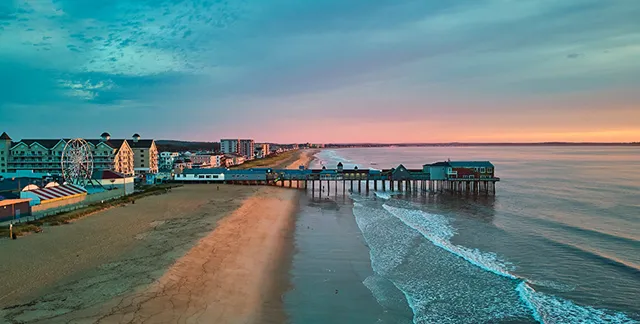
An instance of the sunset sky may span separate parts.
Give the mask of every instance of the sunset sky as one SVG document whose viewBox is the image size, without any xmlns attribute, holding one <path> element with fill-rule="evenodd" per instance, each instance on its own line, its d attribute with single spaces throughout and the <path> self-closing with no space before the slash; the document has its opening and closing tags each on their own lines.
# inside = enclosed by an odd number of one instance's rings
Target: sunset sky
<svg viewBox="0 0 640 324">
<path fill-rule="evenodd" d="M 240 137 L 275 142 L 437 142 L 640 141 L 640 0 L 469 0 L 453 1 L 431 0 L 337 0 L 315 1 L 293 0 L 168 0 L 0 0 L 0 132 L 7 131 L 14 139 L 44 137 L 96 137 L 105 130 L 115 137 L 127 137 L 136 132 L 150 138 L 216 141 L 223 137 Z"/>
</svg>

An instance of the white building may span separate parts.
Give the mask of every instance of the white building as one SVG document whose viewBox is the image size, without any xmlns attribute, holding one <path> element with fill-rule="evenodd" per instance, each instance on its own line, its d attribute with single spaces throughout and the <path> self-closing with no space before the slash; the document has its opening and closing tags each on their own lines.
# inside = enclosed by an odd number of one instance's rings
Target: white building
<svg viewBox="0 0 640 324">
<path fill-rule="evenodd" d="M 180 155 L 178 152 L 162 152 L 160 153 L 159 164 L 159 168 L 165 170 L 171 170 L 175 161 Z"/>
<path fill-rule="evenodd" d="M 222 153 L 226 154 L 235 153 L 239 153 L 240 147 L 240 140 L 238 139 L 221 139 L 220 144 Z"/>
</svg>

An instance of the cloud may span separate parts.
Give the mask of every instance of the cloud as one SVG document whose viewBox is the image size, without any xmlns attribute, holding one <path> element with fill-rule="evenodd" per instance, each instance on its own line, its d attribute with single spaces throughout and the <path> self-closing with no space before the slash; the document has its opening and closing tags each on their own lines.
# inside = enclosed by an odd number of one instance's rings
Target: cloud
<svg viewBox="0 0 640 324">
<path fill-rule="evenodd" d="M 445 109 L 460 114 L 518 114 L 517 103 L 540 98 L 557 98 L 578 93 L 604 93 L 625 87 L 640 86 L 640 68 L 636 63 L 640 40 L 640 5 L 632 1 L 616 3 L 594 0 L 539 1 L 469 0 L 450 2 L 430 0 L 355 0 L 351 1 L 237 0 L 228 1 L 186 0 L 135 1 L 129 0 L 18 0 L 0 5 L 0 114 L 12 107 L 59 111 L 71 106 L 81 109 L 127 109 L 144 116 L 150 109 L 161 113 L 151 118 L 180 130 L 194 125 L 226 127 L 223 122 L 252 114 L 265 118 L 284 118 L 290 114 L 311 114 L 321 110 L 325 115 L 340 118 L 348 105 L 350 117 L 373 121 L 379 115 L 391 116 L 388 106 L 397 114 L 432 118 Z M 195 118 L 191 121 L 179 121 L 167 116 L 177 107 Z M 566 107 L 581 107 L 580 98 Z"/>
</svg>

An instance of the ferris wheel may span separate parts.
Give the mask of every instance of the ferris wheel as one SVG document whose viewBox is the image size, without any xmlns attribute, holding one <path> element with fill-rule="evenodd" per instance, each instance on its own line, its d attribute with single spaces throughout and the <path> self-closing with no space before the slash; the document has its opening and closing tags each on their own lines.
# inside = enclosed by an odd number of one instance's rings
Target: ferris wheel
<svg viewBox="0 0 640 324">
<path fill-rule="evenodd" d="M 84 139 L 79 138 L 70 140 L 67 142 L 62 153 L 61 164 L 63 177 L 66 183 L 84 186 L 90 181 L 93 170 L 93 157 L 91 147 Z"/>
</svg>

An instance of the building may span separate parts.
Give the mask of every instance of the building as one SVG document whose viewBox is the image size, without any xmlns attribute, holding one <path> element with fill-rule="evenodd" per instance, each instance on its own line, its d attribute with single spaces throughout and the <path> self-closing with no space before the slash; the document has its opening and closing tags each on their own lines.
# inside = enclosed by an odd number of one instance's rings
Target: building
<svg viewBox="0 0 640 324">
<path fill-rule="evenodd" d="M 0 200 L 0 221 L 7 221 L 17 219 L 31 215 L 31 207 L 30 203 L 31 199 L 6 199 L 4 200 Z"/>
<path fill-rule="evenodd" d="M 190 158 L 183 158 L 185 159 L 180 158 L 176 160 L 175 161 L 173 167 L 174 171 L 177 172 L 181 172 L 185 169 L 191 169 L 192 167 L 192 162 Z"/>
<path fill-rule="evenodd" d="M 29 186 L 22 190 L 19 197 L 23 199 L 30 198 L 30 206 L 39 205 L 47 205 L 50 207 L 58 207 L 81 202 L 84 201 L 87 194 L 87 190 L 79 186 L 71 185 L 56 185 L 52 186 L 48 186 L 41 188 L 34 186 L 33 187 Z"/>
<path fill-rule="evenodd" d="M 193 164 L 199 164 L 204 168 L 217 167 L 221 166 L 222 163 L 223 155 L 219 154 L 195 154 L 197 155 L 193 155 L 189 158 L 191 158 Z"/>
<path fill-rule="evenodd" d="M 110 190 L 117 190 L 122 192 L 122 194 L 127 195 L 134 193 L 134 177 L 125 175 L 111 170 L 101 170 L 92 174 L 92 179 L 105 189 Z"/>
<path fill-rule="evenodd" d="M 424 171 L 430 173 L 430 180 L 470 179 L 495 179 L 495 169 L 493 164 L 488 161 L 446 161 L 444 162 L 439 162 L 431 164 L 426 164 L 422 167 Z"/>
<path fill-rule="evenodd" d="M 141 139 L 139 134 L 135 133 L 129 143 L 129 144 L 134 154 L 134 169 L 135 175 L 143 175 L 149 173 L 155 174 L 158 173 L 158 152 L 154 139 Z"/>
<path fill-rule="evenodd" d="M 22 170 L 31 170 L 35 173 L 57 175 L 61 174 L 61 159 L 66 143 L 71 139 L 25 139 L 15 142 L 4 132 L 0 137 L 0 173 L 17 173 Z M 110 138 L 110 134 L 104 132 L 99 139 L 90 139 L 86 140 L 91 148 L 93 159 L 93 165 L 95 170 L 109 169 L 126 174 L 133 174 L 134 170 L 133 151 L 126 140 L 115 140 Z"/>
<path fill-rule="evenodd" d="M 256 144 L 255 151 L 255 158 L 264 158 L 268 156 L 271 152 L 270 151 L 270 145 L 267 143 L 263 143 L 259 144 Z"/>
<path fill-rule="evenodd" d="M 239 153 L 240 151 L 240 140 L 238 139 L 221 139 L 220 142 L 221 148 L 221 152 L 225 154 L 234 153 Z"/>
<path fill-rule="evenodd" d="M 253 159 L 254 157 L 255 145 L 255 141 L 251 139 L 221 139 L 220 144 L 221 142 L 221 149 L 222 153 L 227 154 L 231 154 L 235 153 L 239 154 L 243 156 L 247 159 Z"/>
<path fill-rule="evenodd" d="M 240 142 L 240 148 L 238 153 L 246 158 L 246 159 L 250 160 L 254 158 L 255 144 L 254 140 L 250 139 L 241 139 Z"/>
<path fill-rule="evenodd" d="M 245 157 L 239 154 L 225 154 L 225 166 L 227 167 L 235 165 L 239 165 L 245 162 Z"/>
<path fill-rule="evenodd" d="M 174 162 L 177 160 L 180 155 L 179 153 L 175 152 L 161 152 L 159 156 L 159 159 L 158 168 L 162 170 L 169 170 L 173 169 Z"/>
<path fill-rule="evenodd" d="M 494 178 L 494 166 L 491 162 L 487 161 L 449 161 L 448 163 L 451 165 L 453 173 L 456 175 L 451 178 L 464 179 L 489 179 Z"/>
<path fill-rule="evenodd" d="M 4 173 L 8 172 L 8 161 L 10 156 L 9 154 L 12 144 L 12 140 L 5 131 L 0 136 L 0 173 Z"/>
</svg>

